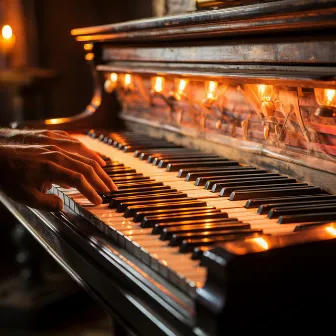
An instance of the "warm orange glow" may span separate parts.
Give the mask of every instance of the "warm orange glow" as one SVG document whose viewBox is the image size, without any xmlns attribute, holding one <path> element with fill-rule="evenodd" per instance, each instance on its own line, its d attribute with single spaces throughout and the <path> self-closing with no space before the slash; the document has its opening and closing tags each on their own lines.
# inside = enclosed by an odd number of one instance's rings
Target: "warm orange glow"
<svg viewBox="0 0 336 336">
<path fill-rule="evenodd" d="M 269 248 L 269 246 L 267 242 L 264 238 L 260 237 L 255 237 L 257 238 L 253 238 L 252 241 L 253 241 L 257 244 L 262 248 L 266 250 L 270 249 Z"/>
<path fill-rule="evenodd" d="M 273 87 L 272 85 L 268 85 L 260 84 L 261 85 L 257 85 L 258 89 L 259 98 L 264 102 L 270 102 L 272 101 Z"/>
<path fill-rule="evenodd" d="M 325 227 L 325 230 L 330 234 L 334 236 L 336 236 L 336 228 L 335 228 L 332 226 L 327 226 L 329 227 Z"/>
<path fill-rule="evenodd" d="M 116 83 L 118 79 L 118 74 L 116 73 L 111 73 L 110 76 L 110 80 L 114 83 Z"/>
<path fill-rule="evenodd" d="M 4 25 L 2 29 L 2 35 L 3 39 L 8 40 L 10 40 L 13 36 L 12 28 L 8 25 Z"/>
<path fill-rule="evenodd" d="M 55 118 L 53 119 L 49 119 L 45 120 L 45 124 L 50 125 L 60 124 L 65 123 L 70 121 L 70 118 Z"/>
<path fill-rule="evenodd" d="M 84 50 L 89 51 L 93 50 L 93 44 L 91 43 L 85 43 L 84 46 Z"/>
<path fill-rule="evenodd" d="M 155 76 L 153 87 L 153 91 L 159 93 L 161 93 L 163 91 L 164 87 L 165 78 L 163 77 L 157 76 L 156 78 Z"/>
<path fill-rule="evenodd" d="M 178 92 L 179 94 L 183 94 L 187 86 L 188 82 L 188 81 L 184 79 L 180 79 L 179 81 L 178 88 Z"/>
<path fill-rule="evenodd" d="M 327 106 L 336 108 L 336 91 L 335 89 L 331 89 L 315 88 L 314 90 L 316 99 L 318 104 L 321 106 Z"/>
<path fill-rule="evenodd" d="M 328 106 L 332 106 L 333 104 L 333 100 L 335 99 L 336 91 L 336 90 L 329 89 L 325 89 L 325 93 L 326 105 Z"/>
<path fill-rule="evenodd" d="M 216 93 L 218 86 L 218 82 L 214 81 L 209 81 L 207 85 L 207 99 L 212 100 L 216 99 Z"/>
<path fill-rule="evenodd" d="M 124 81 L 124 83 L 125 87 L 129 87 L 130 86 L 132 82 L 132 78 L 131 74 L 125 74 Z"/>
<path fill-rule="evenodd" d="M 94 59 L 94 54 L 92 53 L 88 53 L 85 55 L 85 59 L 88 61 L 90 61 Z"/>
</svg>

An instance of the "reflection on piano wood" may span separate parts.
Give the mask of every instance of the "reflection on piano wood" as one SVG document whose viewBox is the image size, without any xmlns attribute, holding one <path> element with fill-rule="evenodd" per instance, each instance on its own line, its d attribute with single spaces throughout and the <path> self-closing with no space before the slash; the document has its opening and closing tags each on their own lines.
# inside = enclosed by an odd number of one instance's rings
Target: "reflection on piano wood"
<svg viewBox="0 0 336 336">
<path fill-rule="evenodd" d="M 263 325 L 286 329 L 292 323 L 303 331 L 313 324 L 320 327 L 330 314 L 325 303 L 334 301 L 336 296 L 331 289 L 335 275 L 336 201 L 335 159 L 336 155 L 336 117 L 335 47 L 336 1 L 330 0 L 316 2 L 284 0 L 140 21 L 77 29 L 71 32 L 84 47 L 85 57 L 92 69 L 96 86 L 93 98 L 85 111 L 75 117 L 15 124 L 19 127 L 44 127 L 77 130 L 76 136 L 88 146 L 104 155 L 108 163 L 106 169 L 120 190 L 103 196 L 104 204 L 94 207 L 76 190 L 53 187 L 52 191 L 63 198 L 70 232 L 73 225 L 78 236 L 85 240 L 79 228 L 84 226 L 88 231 L 98 229 L 88 236 L 86 247 L 100 262 L 118 261 L 108 270 L 108 278 L 114 278 L 113 272 L 121 272 L 116 263 L 129 263 L 123 274 L 136 271 L 132 284 L 120 285 L 123 291 L 121 302 L 128 302 L 128 293 L 138 296 L 137 307 L 146 307 L 145 311 L 135 316 L 147 326 L 133 322 L 125 313 L 122 318 L 140 334 L 146 334 L 151 327 L 163 334 L 222 335 L 238 328 L 248 330 L 262 318 Z M 114 113 L 109 102 L 114 96 L 121 104 L 120 119 L 125 127 L 117 132 L 107 120 Z M 101 294 L 101 288 L 77 265 L 82 272 L 82 280 L 98 291 L 101 302 L 110 304 L 114 311 L 125 310 Z M 71 264 L 72 258 L 64 254 L 65 263 Z M 151 296 L 150 300 L 140 300 L 144 294 Z M 100 280 L 105 277 L 97 265 Z M 86 224 L 76 225 L 84 218 Z"/>
</svg>

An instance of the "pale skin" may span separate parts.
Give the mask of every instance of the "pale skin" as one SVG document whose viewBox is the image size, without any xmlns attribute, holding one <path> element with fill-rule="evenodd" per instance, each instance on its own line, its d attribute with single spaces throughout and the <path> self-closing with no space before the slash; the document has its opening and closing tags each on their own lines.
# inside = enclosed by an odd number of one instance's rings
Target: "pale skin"
<svg viewBox="0 0 336 336">
<path fill-rule="evenodd" d="M 118 189 L 102 168 L 106 163 L 98 154 L 90 150 L 86 146 L 63 131 L 29 130 L 20 130 L 0 129 L 0 189 L 15 201 L 40 210 L 55 212 L 63 209 L 63 202 L 58 196 L 45 193 L 50 189 L 52 184 L 56 184 L 66 188 L 73 187 L 77 189 L 93 203 L 97 205 L 103 201 L 98 194 Z"/>
</svg>

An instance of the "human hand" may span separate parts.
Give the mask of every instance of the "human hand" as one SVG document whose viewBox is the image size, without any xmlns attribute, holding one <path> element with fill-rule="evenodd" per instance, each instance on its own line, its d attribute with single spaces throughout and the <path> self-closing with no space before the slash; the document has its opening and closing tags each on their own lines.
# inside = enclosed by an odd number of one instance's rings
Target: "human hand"
<svg viewBox="0 0 336 336">
<path fill-rule="evenodd" d="M 57 130 L 56 131 L 46 130 L 22 130 L 4 129 L 0 129 L 0 136 L 1 142 L 6 144 L 29 145 L 37 144 L 44 145 L 51 145 L 56 146 L 68 152 L 79 154 L 88 158 L 96 161 L 102 166 L 106 165 L 105 161 L 96 153 L 87 148 L 84 144 L 79 141 L 66 132 Z"/>
<path fill-rule="evenodd" d="M 108 192 L 117 189 L 110 178 L 96 161 L 80 155 L 68 152 L 58 147 L 50 145 L 0 145 L 0 188 L 10 197 L 16 201 L 37 209 L 54 212 L 62 210 L 63 206 L 63 202 L 57 195 L 45 194 L 51 187 L 53 183 L 65 187 L 74 187 L 86 197 L 94 204 L 100 204 L 102 200 L 98 193 Z"/>
</svg>

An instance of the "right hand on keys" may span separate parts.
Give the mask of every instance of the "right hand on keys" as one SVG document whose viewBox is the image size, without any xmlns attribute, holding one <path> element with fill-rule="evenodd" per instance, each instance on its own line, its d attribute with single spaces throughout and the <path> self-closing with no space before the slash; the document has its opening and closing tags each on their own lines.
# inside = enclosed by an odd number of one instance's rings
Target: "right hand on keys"
<svg viewBox="0 0 336 336">
<path fill-rule="evenodd" d="M 16 201 L 36 209 L 54 212 L 62 210 L 63 206 L 62 200 L 55 195 L 46 194 L 52 184 L 56 184 L 66 188 L 69 187 L 74 187 L 93 203 L 97 205 L 103 201 L 98 193 L 108 192 L 117 189 L 111 179 L 104 171 L 99 163 L 88 155 L 84 156 L 79 154 L 72 153 L 53 145 L 34 145 L 0 144 L 0 188 L 11 198 Z"/>
</svg>

